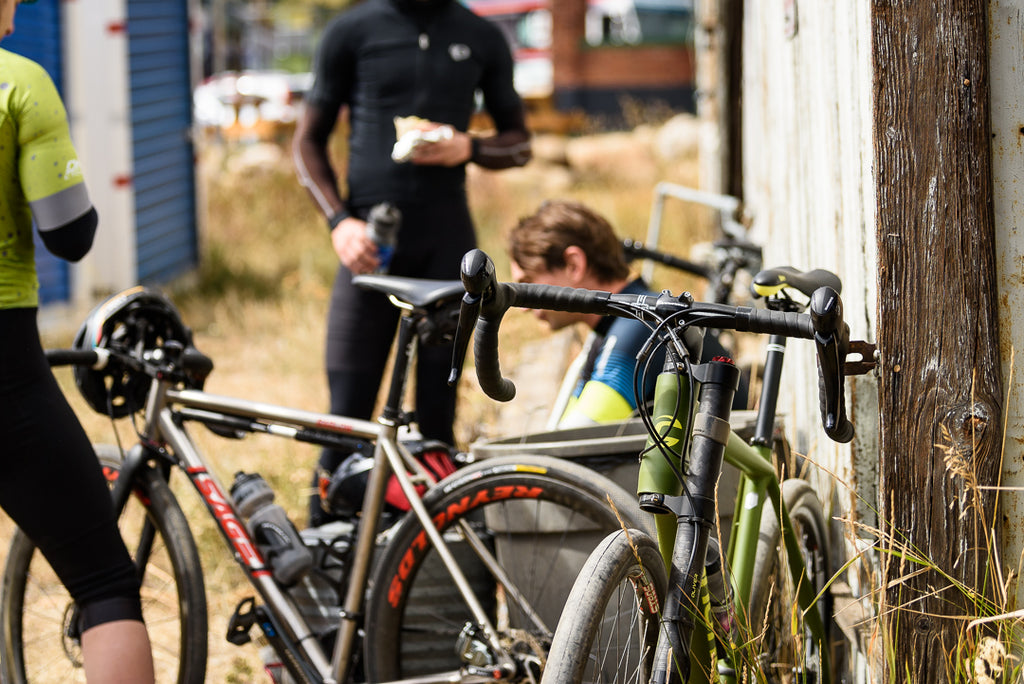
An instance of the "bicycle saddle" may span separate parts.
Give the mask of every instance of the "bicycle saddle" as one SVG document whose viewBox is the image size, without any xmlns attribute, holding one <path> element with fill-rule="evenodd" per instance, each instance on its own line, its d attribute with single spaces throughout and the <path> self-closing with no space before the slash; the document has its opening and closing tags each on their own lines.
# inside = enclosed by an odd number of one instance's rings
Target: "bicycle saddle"
<svg viewBox="0 0 1024 684">
<path fill-rule="evenodd" d="M 802 272 L 792 267 L 786 266 L 759 271 L 754 277 L 751 285 L 751 289 L 755 296 L 768 297 L 776 294 L 787 288 L 794 288 L 809 298 L 818 288 L 828 286 L 841 293 L 842 283 L 838 276 L 826 270 L 818 269 L 806 272 Z"/>
<path fill-rule="evenodd" d="M 396 276 L 367 274 L 354 276 L 352 280 L 353 284 L 360 288 L 384 293 L 418 308 L 426 307 L 460 299 L 465 292 L 464 286 L 460 280 L 436 280 Z"/>
</svg>

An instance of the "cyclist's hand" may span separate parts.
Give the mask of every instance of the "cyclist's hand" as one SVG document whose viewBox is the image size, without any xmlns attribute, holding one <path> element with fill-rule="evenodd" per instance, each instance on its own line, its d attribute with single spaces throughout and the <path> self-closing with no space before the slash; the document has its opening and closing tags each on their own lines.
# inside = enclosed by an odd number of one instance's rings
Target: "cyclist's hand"
<svg viewBox="0 0 1024 684">
<path fill-rule="evenodd" d="M 455 131 L 451 138 L 440 140 L 436 142 L 427 142 L 419 144 L 414 150 L 411 159 L 413 163 L 421 165 L 436 165 L 450 167 L 461 165 L 469 161 L 472 153 L 472 141 L 470 136 L 466 133 Z"/>
<path fill-rule="evenodd" d="M 348 268 L 354 275 L 372 273 L 379 265 L 376 244 L 366 235 L 366 221 L 353 217 L 349 217 L 340 222 L 331 233 L 331 237 L 333 248 L 342 264 Z"/>
</svg>

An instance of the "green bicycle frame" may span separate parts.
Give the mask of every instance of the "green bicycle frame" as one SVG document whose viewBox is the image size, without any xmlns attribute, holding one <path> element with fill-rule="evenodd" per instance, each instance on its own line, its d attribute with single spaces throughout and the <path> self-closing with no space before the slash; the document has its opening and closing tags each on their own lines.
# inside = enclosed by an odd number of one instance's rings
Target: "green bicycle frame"
<svg viewBox="0 0 1024 684">
<path fill-rule="evenodd" d="M 744 608 L 736 611 L 741 626 L 749 628 L 746 608 L 750 601 L 760 525 L 765 503 L 769 501 L 780 522 L 780 531 L 794 585 L 798 590 L 797 600 L 807 626 L 816 641 L 825 644 L 826 630 L 820 615 L 813 607 L 816 598 L 787 509 L 781 495 L 781 487 L 772 458 L 771 442 L 785 342 L 785 337 L 771 336 L 755 435 L 750 444 L 730 429 L 722 460 L 738 469 L 740 476 L 728 549 L 725 556 L 732 586 L 734 605 Z M 655 514 L 659 548 L 668 569 L 671 565 L 679 521 L 666 505 L 656 510 L 664 497 L 678 497 L 683 487 L 664 456 L 671 458 L 675 469 L 686 463 L 678 449 L 685 443 L 683 436 L 686 425 L 678 417 L 679 410 L 691 407 L 689 378 L 681 378 L 666 366 L 656 383 L 653 416 L 660 440 L 649 437 L 641 462 L 637 492 Z M 691 662 L 689 681 L 693 683 L 715 681 L 734 684 L 735 676 L 718 673 L 713 664 L 714 638 L 704 620 L 696 620 L 689 646 Z M 830 672 L 829 651 L 826 644 L 820 650 L 824 673 Z M 702 587 L 699 608 L 707 615 L 706 587 Z"/>
</svg>

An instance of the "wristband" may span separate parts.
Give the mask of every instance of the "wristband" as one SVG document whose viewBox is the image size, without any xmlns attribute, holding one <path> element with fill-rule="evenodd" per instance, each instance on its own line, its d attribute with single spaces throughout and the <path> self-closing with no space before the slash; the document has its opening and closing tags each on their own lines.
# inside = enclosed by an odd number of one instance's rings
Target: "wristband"
<svg viewBox="0 0 1024 684">
<path fill-rule="evenodd" d="M 476 162 L 479 158 L 480 150 L 480 138 L 473 136 L 471 138 L 471 150 L 470 157 L 468 161 Z"/>
<path fill-rule="evenodd" d="M 327 223 L 331 232 L 335 229 L 339 223 L 347 218 L 351 217 L 351 213 L 344 207 L 328 218 L 327 219 Z"/>
</svg>

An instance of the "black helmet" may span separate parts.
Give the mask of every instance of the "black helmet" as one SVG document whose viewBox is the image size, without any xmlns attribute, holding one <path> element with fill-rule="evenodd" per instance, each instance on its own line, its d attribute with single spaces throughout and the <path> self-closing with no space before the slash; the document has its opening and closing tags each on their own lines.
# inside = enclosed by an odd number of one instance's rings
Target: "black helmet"
<svg viewBox="0 0 1024 684">
<path fill-rule="evenodd" d="M 179 342 L 184 348 L 192 344 L 192 333 L 183 323 L 177 310 L 167 297 L 140 285 L 112 296 L 96 307 L 89 315 L 75 336 L 73 347 L 80 350 L 102 348 L 141 359 L 143 352 L 160 348 L 169 341 Z M 126 416 L 142 408 L 149 385 L 149 377 L 129 367 L 112 354 L 105 366 L 99 369 L 76 365 L 73 371 L 75 382 L 81 394 L 92 408 L 99 413 L 116 418 Z M 191 378 L 185 383 L 194 388 L 201 388 L 202 379 Z"/>
<path fill-rule="evenodd" d="M 330 513 L 337 516 L 352 517 L 361 510 L 369 478 L 370 472 L 374 465 L 374 457 L 359 450 L 350 455 L 334 470 L 322 495 L 322 506 Z"/>
</svg>

